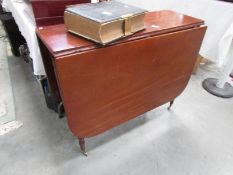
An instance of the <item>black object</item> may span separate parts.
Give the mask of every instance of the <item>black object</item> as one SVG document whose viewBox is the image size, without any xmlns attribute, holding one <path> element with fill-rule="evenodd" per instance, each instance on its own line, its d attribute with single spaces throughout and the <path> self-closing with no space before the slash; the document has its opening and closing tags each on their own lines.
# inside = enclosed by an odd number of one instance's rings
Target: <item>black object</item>
<svg viewBox="0 0 233 175">
<path fill-rule="evenodd" d="M 170 101 L 170 103 L 168 109 L 169 111 L 173 105 L 175 100 L 174 100 Z"/>
<path fill-rule="evenodd" d="M 4 12 L 4 11 L 1 4 L 3 2 L 0 0 L 0 14 L 3 14 Z"/>
<path fill-rule="evenodd" d="M 7 12 L 7 13 L 0 14 L 0 19 L 2 22 L 6 32 L 8 36 L 11 47 L 12 53 L 16 56 L 20 56 L 19 47 L 21 45 L 25 44 L 26 42 L 24 38 L 21 34 L 17 25 L 15 22 L 14 18 L 13 18 L 11 13 Z"/>
<path fill-rule="evenodd" d="M 218 79 L 212 78 L 208 78 L 204 80 L 202 84 L 203 88 L 210 93 L 218 97 L 227 98 L 232 98 L 233 96 L 233 88 L 229 83 L 225 83 L 224 87 L 223 88 L 219 88 L 216 86 L 218 82 Z"/>
<path fill-rule="evenodd" d="M 65 116 L 65 112 L 64 107 L 62 102 L 58 103 L 55 102 L 55 98 L 52 96 L 48 81 L 49 80 L 45 77 L 39 79 L 40 81 L 43 92 L 45 98 L 46 104 L 48 108 L 53 110 L 57 113 L 59 118 L 63 118 Z"/>
<path fill-rule="evenodd" d="M 230 77 L 232 77 L 233 79 L 233 70 L 232 73 L 231 72 Z"/>
<path fill-rule="evenodd" d="M 233 0 L 219 0 L 222 1 L 229 2 L 233 3 Z"/>
<path fill-rule="evenodd" d="M 5 13 L 3 8 L 2 5 L 2 0 L 0 0 L 0 14 L 1 14 Z"/>
<path fill-rule="evenodd" d="M 57 107 L 57 111 L 58 115 L 59 118 L 63 118 L 65 116 L 65 112 L 63 103 L 61 102 L 60 102 Z"/>
<path fill-rule="evenodd" d="M 47 78 L 41 78 L 40 81 L 41 85 L 44 95 L 47 107 L 53 110 L 56 110 L 56 105 L 54 99 L 51 94 L 50 91 L 50 90 Z"/>
</svg>

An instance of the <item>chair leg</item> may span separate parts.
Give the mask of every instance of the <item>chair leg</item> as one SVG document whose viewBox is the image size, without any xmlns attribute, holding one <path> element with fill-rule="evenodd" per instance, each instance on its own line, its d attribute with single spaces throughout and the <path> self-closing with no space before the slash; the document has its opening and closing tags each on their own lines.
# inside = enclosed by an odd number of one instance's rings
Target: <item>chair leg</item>
<svg viewBox="0 0 233 175">
<path fill-rule="evenodd" d="M 81 151 L 83 155 L 88 156 L 87 152 L 86 154 L 85 145 L 85 139 L 83 138 L 79 138 L 79 143 Z"/>
<path fill-rule="evenodd" d="M 175 100 L 174 100 L 170 101 L 170 103 L 168 109 L 169 111 L 171 109 L 172 105 L 173 105 Z"/>
</svg>

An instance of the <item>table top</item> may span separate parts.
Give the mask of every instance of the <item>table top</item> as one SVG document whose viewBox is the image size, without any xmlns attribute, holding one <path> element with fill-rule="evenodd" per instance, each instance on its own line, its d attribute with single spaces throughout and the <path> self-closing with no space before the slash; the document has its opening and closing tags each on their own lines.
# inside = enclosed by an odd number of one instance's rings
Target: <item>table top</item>
<svg viewBox="0 0 233 175">
<path fill-rule="evenodd" d="M 174 12 L 174 11 L 163 10 L 163 11 L 150 12 L 146 14 L 145 19 L 145 23 L 146 29 L 142 31 L 128 37 L 121 39 L 110 44 L 110 45 L 117 44 L 147 37 L 165 34 L 195 27 L 205 24 L 203 20 L 197 19 L 189 16 Z M 103 46 L 100 45 L 68 32 L 64 24 L 59 24 L 61 25 L 56 25 L 44 27 L 37 28 L 37 34 L 42 41 L 46 46 L 54 57 L 62 56 L 66 55 L 98 48 Z"/>
</svg>

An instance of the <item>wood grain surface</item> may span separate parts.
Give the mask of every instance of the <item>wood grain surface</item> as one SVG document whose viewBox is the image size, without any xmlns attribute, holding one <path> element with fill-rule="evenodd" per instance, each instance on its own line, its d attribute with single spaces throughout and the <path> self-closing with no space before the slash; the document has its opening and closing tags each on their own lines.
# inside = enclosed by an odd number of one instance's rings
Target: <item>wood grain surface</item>
<svg viewBox="0 0 233 175">
<path fill-rule="evenodd" d="M 116 42 L 112 43 L 112 45 L 120 43 L 127 42 L 134 40 L 138 40 L 138 39 L 152 36 L 164 34 L 187 29 L 200 26 L 200 25 L 205 24 L 203 20 L 198 19 L 172 11 L 164 10 L 166 11 L 149 12 L 151 13 L 146 14 L 145 23 L 146 29 L 133 35 L 120 40 Z M 93 42 L 73 34 L 67 31 L 64 24 L 60 24 L 62 25 L 57 25 L 49 26 L 42 28 L 38 29 L 37 32 L 41 39 L 53 55 L 55 57 L 73 53 L 82 52 L 82 51 L 94 49 L 102 47 L 102 46 Z"/>
<path fill-rule="evenodd" d="M 92 2 L 89 0 L 29 0 L 31 1 L 34 14 L 37 26 L 44 26 L 58 24 L 64 23 L 64 18 L 63 20 L 64 12 L 66 6 L 76 4 Z"/>
<path fill-rule="evenodd" d="M 205 28 L 198 28 L 165 35 L 153 37 L 127 43 L 120 44 L 83 53 L 63 57 L 56 59 L 57 73 L 61 92 L 67 115 L 69 125 L 74 134 L 80 138 L 90 137 L 103 132 L 133 118 L 157 107 L 176 98 L 184 89 L 190 77 L 205 32 Z"/>
<path fill-rule="evenodd" d="M 47 72 L 48 78 L 52 75 L 53 79 L 56 78 L 56 83 L 52 80 L 55 85 L 59 88 L 59 92 L 65 107 L 69 126 L 72 132 L 79 138 L 91 137 L 101 133 L 119 125 L 176 98 L 185 88 L 191 75 L 206 29 L 206 26 L 201 27 L 204 21 L 169 11 L 162 11 L 158 12 L 153 12 L 148 14 L 146 20 L 147 29 L 131 37 L 113 43 L 107 47 L 103 47 L 77 36 L 67 33 L 63 25 L 47 27 L 37 31 L 41 46 L 41 50 L 45 53 L 43 57 L 45 65 L 48 64 L 53 71 Z"/>
</svg>

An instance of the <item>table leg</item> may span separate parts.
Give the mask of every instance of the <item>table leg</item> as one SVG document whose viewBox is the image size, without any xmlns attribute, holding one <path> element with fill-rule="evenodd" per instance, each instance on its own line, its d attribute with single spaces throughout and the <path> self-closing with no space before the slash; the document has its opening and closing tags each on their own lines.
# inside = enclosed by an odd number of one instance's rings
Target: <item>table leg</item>
<svg viewBox="0 0 233 175">
<path fill-rule="evenodd" d="M 193 74 L 196 74 L 197 72 L 197 70 L 200 64 L 201 60 L 201 56 L 199 54 L 196 61 L 196 62 L 193 69 Z"/>
<path fill-rule="evenodd" d="M 170 101 L 170 103 L 168 109 L 169 111 L 171 109 L 172 105 L 173 105 L 175 100 L 174 100 Z"/>
<path fill-rule="evenodd" d="M 200 64 L 204 64 L 208 63 L 208 60 L 200 55 L 198 55 L 196 62 L 194 66 L 192 74 L 196 74 L 197 72 L 197 70 Z"/>
<path fill-rule="evenodd" d="M 79 143 L 81 151 L 83 155 L 88 156 L 85 149 L 85 139 L 83 138 L 79 138 Z"/>
</svg>

